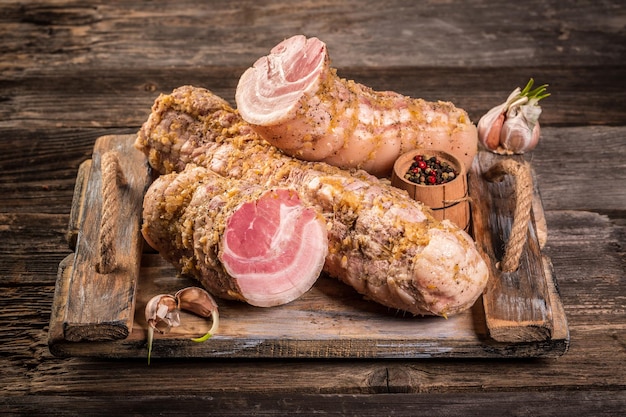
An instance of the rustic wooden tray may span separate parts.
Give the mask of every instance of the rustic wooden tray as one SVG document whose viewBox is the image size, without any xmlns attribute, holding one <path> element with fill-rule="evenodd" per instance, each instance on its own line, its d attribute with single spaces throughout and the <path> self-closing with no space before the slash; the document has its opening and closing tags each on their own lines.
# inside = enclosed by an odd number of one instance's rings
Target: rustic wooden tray
<svg viewBox="0 0 626 417">
<path fill-rule="evenodd" d="M 565 353 L 569 345 L 569 332 L 550 260 L 540 253 L 547 232 L 539 195 L 535 187 L 532 215 L 519 270 L 503 274 L 496 266 L 509 230 L 513 211 L 511 179 L 495 183 L 484 181 L 483 172 L 503 157 L 481 151 L 469 173 L 473 234 L 485 258 L 491 263 L 492 277 L 483 297 L 467 312 L 447 319 L 436 317 L 415 317 L 394 311 L 365 300 L 351 288 L 334 279 L 322 276 L 308 293 L 288 305 L 271 308 L 257 308 L 238 302 L 219 300 L 220 326 L 215 336 L 200 344 L 190 339 L 205 334 L 211 324 L 204 319 L 182 312 L 182 325 L 155 337 L 152 358 L 360 358 L 436 358 L 555 357 Z M 198 285 L 192 279 L 178 276 L 174 268 L 144 244 L 139 230 L 142 197 L 151 179 L 144 155 L 133 148 L 134 135 L 104 136 L 96 142 L 92 158 L 81 165 L 77 179 L 67 240 L 74 252 L 60 262 L 50 323 L 49 346 L 53 355 L 116 358 L 147 358 L 147 325 L 143 312 L 147 301 L 156 294 L 173 292 L 184 287 Z M 105 274 L 96 266 L 103 208 L 101 161 L 106 153 L 116 155 L 121 179 L 117 196 L 120 200 L 113 236 L 115 269 Z"/>
</svg>

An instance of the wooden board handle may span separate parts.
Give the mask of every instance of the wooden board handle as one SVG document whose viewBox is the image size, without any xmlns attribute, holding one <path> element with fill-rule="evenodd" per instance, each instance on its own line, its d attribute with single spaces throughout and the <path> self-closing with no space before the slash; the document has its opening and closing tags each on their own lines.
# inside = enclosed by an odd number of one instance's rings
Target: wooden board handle
<svg viewBox="0 0 626 417">
<path fill-rule="evenodd" d="M 512 161 L 503 164 L 524 164 L 522 156 L 503 156 L 481 151 L 475 160 L 470 173 L 470 188 L 472 208 L 472 224 L 477 245 L 491 269 L 491 276 L 483 295 L 485 318 L 490 337 L 499 342 L 512 343 L 549 340 L 552 336 L 553 324 L 553 315 L 537 230 L 532 207 L 521 208 L 528 213 L 528 219 L 520 218 L 518 227 L 522 236 L 519 252 L 513 260 L 513 267 L 502 268 L 497 266 L 504 260 L 507 244 L 512 234 L 516 209 L 515 180 L 509 175 L 502 175 L 499 182 L 489 182 L 485 174 L 494 166 L 508 160 Z M 525 202 L 532 206 L 533 198 L 524 195 Z M 535 188 L 529 186 L 526 192 Z M 503 171 L 499 166 L 495 171 Z M 490 175 L 499 173 L 494 171 Z"/>
<path fill-rule="evenodd" d="M 143 239 L 140 231 L 143 196 L 150 181 L 150 172 L 143 155 L 134 146 L 130 136 L 105 136 L 98 139 L 94 148 L 89 174 L 80 177 L 87 183 L 76 187 L 80 192 L 81 201 L 75 211 L 80 213 L 80 219 L 72 226 L 78 230 L 75 246 L 75 255 L 66 286 L 68 300 L 63 315 L 62 323 L 64 338 L 70 341 L 116 340 L 127 337 L 131 330 L 134 316 L 135 296 L 141 260 Z"/>
</svg>

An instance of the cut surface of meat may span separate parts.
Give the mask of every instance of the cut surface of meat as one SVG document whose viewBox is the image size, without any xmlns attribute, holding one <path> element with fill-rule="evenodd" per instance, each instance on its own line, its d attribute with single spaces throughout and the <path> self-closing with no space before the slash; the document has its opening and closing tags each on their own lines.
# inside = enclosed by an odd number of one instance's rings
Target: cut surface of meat
<svg viewBox="0 0 626 417">
<path fill-rule="evenodd" d="M 148 243 L 185 273 L 193 275 L 213 294 L 223 298 L 238 299 L 259 307 L 268 307 L 288 303 L 308 291 L 321 273 L 328 249 L 328 241 L 325 220 L 312 208 L 304 205 L 294 190 L 281 188 L 266 190 L 234 180 L 224 178 L 205 168 L 190 165 L 180 173 L 173 173 L 157 178 L 144 197 L 144 223 L 142 231 Z"/>
<path fill-rule="evenodd" d="M 303 53 L 285 55 L 287 48 L 287 44 L 279 44 L 273 48 L 270 55 L 260 58 L 255 62 L 254 67 L 259 69 L 259 76 L 264 77 L 263 83 L 259 84 L 258 94 L 245 96 L 251 101 L 247 107 L 259 110 L 255 112 L 250 112 L 249 116 L 255 120 L 249 123 L 259 124 L 272 123 L 286 117 L 284 110 L 295 106 L 302 94 L 308 88 L 312 88 L 324 69 L 325 51 L 325 45 L 318 42 L 314 42 L 303 37 L 297 37 L 292 40 Z"/>
<path fill-rule="evenodd" d="M 305 208 L 294 191 L 282 189 L 268 191 L 257 200 L 243 204 L 229 219 L 224 233 L 222 254 L 220 258 L 228 274 L 237 278 L 241 293 L 250 304 L 264 306 L 268 306 L 264 300 L 276 298 L 285 301 L 294 299 L 293 294 L 300 295 L 309 290 L 315 280 L 302 279 L 302 275 L 316 277 L 321 273 L 327 251 L 327 236 L 325 223 L 312 208 Z"/>
<path fill-rule="evenodd" d="M 325 218 L 328 235 L 328 252 L 324 265 L 324 272 L 350 285 L 368 298 L 391 308 L 422 315 L 450 316 L 471 307 L 482 292 L 490 272 L 469 235 L 448 221 L 439 222 L 434 219 L 430 210 L 409 197 L 405 192 L 363 171 L 347 171 L 324 163 L 303 161 L 289 156 L 266 142 L 223 100 L 206 89 L 184 86 L 157 99 L 149 118 L 139 131 L 136 146 L 146 154 L 152 167 L 163 174 L 181 169 L 190 164 L 200 165 L 225 177 L 236 179 L 265 188 L 286 188 L 295 190 L 304 204 L 315 208 Z"/>
<path fill-rule="evenodd" d="M 236 92 L 237 110 L 260 136 L 289 155 L 308 161 L 321 161 L 343 168 L 361 168 L 377 176 L 389 176 L 394 162 L 401 154 L 417 148 L 443 150 L 454 155 L 469 167 L 478 149 L 477 131 L 466 112 L 449 102 L 433 102 L 407 97 L 391 91 L 375 91 L 363 85 L 340 78 L 331 66 L 325 43 L 318 39 L 297 35 L 285 40 L 273 48 L 267 56 L 260 58 L 241 76 Z"/>
</svg>

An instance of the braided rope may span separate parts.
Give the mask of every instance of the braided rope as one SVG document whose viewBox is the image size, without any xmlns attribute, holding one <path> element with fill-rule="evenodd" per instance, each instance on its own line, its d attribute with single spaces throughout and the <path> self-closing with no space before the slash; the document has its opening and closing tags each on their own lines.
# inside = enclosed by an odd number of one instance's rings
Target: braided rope
<svg viewBox="0 0 626 417">
<path fill-rule="evenodd" d="M 504 272 L 511 272 L 518 269 L 520 257 L 527 240 L 528 234 L 528 224 L 530 220 L 533 195 L 533 186 L 531 173 L 528 163 L 519 163 L 511 159 L 506 159 L 496 164 L 489 169 L 485 175 L 488 180 L 494 182 L 501 181 L 507 173 L 515 178 L 514 186 L 516 203 L 515 206 L 513 223 L 502 261 L 500 263 L 500 269 Z"/>
<path fill-rule="evenodd" d="M 102 274 L 107 274 L 113 271 L 115 267 L 115 256 L 114 240 L 115 234 L 114 227 L 119 205 L 118 201 L 118 188 L 121 177 L 119 170 L 119 162 L 116 152 L 108 151 L 102 155 L 101 164 L 102 192 L 102 209 L 99 236 L 99 251 L 98 256 L 97 271 Z"/>
</svg>

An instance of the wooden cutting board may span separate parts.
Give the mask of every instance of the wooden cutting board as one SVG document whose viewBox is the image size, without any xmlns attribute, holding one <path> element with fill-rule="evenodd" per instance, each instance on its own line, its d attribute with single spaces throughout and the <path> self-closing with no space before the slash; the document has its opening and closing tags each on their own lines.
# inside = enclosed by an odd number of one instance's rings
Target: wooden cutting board
<svg viewBox="0 0 626 417">
<path fill-rule="evenodd" d="M 569 330 L 550 261 L 541 252 L 547 233 L 540 198 L 535 185 L 531 219 L 519 269 L 511 273 L 502 273 L 497 266 L 513 217 L 512 181 L 490 182 L 484 179 L 484 172 L 503 157 L 481 151 L 469 175 L 473 234 L 483 255 L 491 266 L 491 278 L 483 297 L 468 311 L 450 318 L 410 316 L 365 300 L 350 287 L 323 275 L 308 293 L 288 305 L 270 308 L 257 308 L 239 302 L 219 300 L 220 326 L 216 335 L 201 344 L 190 339 L 203 335 L 211 325 L 207 320 L 187 313 L 181 313 L 182 325 L 155 337 L 152 358 L 220 357 L 237 358 L 429 358 L 552 357 L 564 354 L 569 347 Z M 150 182 L 150 170 L 144 156 L 133 148 L 134 134 L 98 138 L 91 159 L 82 164 L 78 174 L 68 231 L 68 242 L 74 252 L 60 263 L 50 323 L 49 346 L 54 355 L 117 358 L 146 358 L 147 325 L 144 315 L 145 304 L 152 296 L 199 284 L 190 278 L 178 276 L 176 270 L 143 242 L 140 232 L 142 197 Z M 116 161 L 114 192 L 103 186 L 111 183 L 110 160 Z M 102 218 L 114 212 L 115 222 L 106 225 Z M 111 209 L 111 194 L 116 201 Z M 107 238 L 102 241 L 105 228 Z"/>
</svg>

